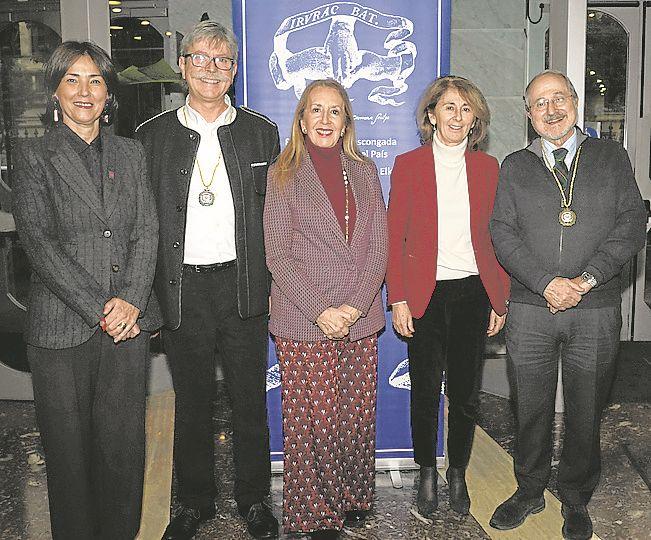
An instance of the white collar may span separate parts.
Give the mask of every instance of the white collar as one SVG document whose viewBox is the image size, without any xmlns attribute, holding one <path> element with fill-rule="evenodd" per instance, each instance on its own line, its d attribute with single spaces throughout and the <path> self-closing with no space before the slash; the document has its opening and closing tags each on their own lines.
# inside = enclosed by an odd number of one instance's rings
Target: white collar
<svg viewBox="0 0 651 540">
<path fill-rule="evenodd" d="M 189 96 L 186 97 L 184 108 L 187 115 L 188 125 L 186 127 L 194 129 L 204 130 L 215 129 L 221 126 L 231 124 L 235 119 L 237 113 L 236 109 L 232 106 L 231 101 L 228 95 L 224 95 L 224 101 L 227 106 L 225 110 L 212 122 L 206 121 L 203 116 L 189 105 Z M 179 118 L 185 126 L 183 110 L 179 110 Z"/>
<path fill-rule="evenodd" d="M 446 165 L 457 165 L 465 159 L 465 153 L 467 146 L 468 140 L 467 136 L 460 144 L 453 146 L 445 145 L 440 139 L 437 131 L 435 131 L 432 140 L 432 144 L 434 155 L 439 161 Z"/>
</svg>

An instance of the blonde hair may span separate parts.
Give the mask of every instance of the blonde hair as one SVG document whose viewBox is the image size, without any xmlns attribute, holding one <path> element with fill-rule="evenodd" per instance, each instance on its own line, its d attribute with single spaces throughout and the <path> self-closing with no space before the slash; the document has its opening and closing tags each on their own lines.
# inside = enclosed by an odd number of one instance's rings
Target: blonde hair
<svg viewBox="0 0 651 540">
<path fill-rule="evenodd" d="M 274 168 L 274 181 L 281 186 L 285 186 L 296 173 L 307 153 L 307 150 L 300 124 L 307 106 L 310 94 L 315 88 L 331 88 L 338 92 L 343 101 L 344 123 L 345 131 L 343 137 L 343 151 L 346 156 L 357 161 L 370 161 L 362 154 L 357 145 L 351 102 L 344 87 L 338 82 L 332 79 L 320 79 L 312 82 L 307 86 L 297 104 L 292 122 L 290 140 L 277 159 Z"/>
<path fill-rule="evenodd" d="M 469 105 L 476 120 L 472 129 L 468 136 L 468 149 L 475 150 L 478 146 L 487 136 L 487 129 L 490 122 L 490 111 L 484 96 L 477 86 L 470 81 L 462 77 L 450 75 L 436 79 L 428 86 L 422 96 L 416 112 L 416 118 L 422 144 L 432 141 L 434 129 L 427 113 L 434 110 L 438 102 L 448 89 L 456 90 Z"/>
</svg>

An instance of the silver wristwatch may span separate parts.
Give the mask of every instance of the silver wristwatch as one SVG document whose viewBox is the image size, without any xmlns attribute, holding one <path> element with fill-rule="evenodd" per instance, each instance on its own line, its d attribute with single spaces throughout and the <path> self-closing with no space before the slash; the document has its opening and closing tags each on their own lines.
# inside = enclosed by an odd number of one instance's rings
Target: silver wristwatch
<svg viewBox="0 0 651 540">
<path fill-rule="evenodd" d="M 581 275 L 581 279 L 592 287 L 596 287 L 597 285 L 597 281 L 596 279 L 591 273 L 587 272 L 583 272 Z"/>
</svg>

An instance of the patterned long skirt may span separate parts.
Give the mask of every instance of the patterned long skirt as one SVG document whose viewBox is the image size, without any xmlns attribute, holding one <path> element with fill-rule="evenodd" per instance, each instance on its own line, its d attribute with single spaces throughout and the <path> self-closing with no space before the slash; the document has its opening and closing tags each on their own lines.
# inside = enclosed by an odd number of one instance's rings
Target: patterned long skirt
<svg viewBox="0 0 651 540">
<path fill-rule="evenodd" d="M 280 338 L 275 339 L 281 374 L 284 447 L 283 528 L 285 532 L 307 532 L 324 529 L 342 529 L 347 510 L 369 510 L 372 505 L 375 482 L 375 430 L 377 363 L 377 337 L 374 335 L 354 342 L 338 341 L 299 342 Z"/>
</svg>

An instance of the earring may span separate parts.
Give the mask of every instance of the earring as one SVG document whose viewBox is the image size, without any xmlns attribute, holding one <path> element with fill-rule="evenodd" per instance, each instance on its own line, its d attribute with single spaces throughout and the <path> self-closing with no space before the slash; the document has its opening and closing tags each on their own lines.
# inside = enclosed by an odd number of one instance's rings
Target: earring
<svg viewBox="0 0 651 540">
<path fill-rule="evenodd" d="M 303 134 L 307 134 L 307 129 L 304 127 L 302 127 L 301 130 Z"/>
<path fill-rule="evenodd" d="M 109 114 L 111 103 L 111 102 L 108 98 L 105 102 L 105 105 L 103 109 L 102 116 L 101 116 L 104 123 L 107 124 L 109 123 L 109 119 L 110 115 Z"/>
<path fill-rule="evenodd" d="M 59 121 L 59 114 L 58 110 L 59 106 L 59 102 L 57 98 L 53 96 L 52 100 L 53 106 L 53 119 L 54 123 L 58 123 Z"/>
<path fill-rule="evenodd" d="M 342 129 L 341 133 L 341 137 L 343 137 L 345 132 L 345 129 Z"/>
</svg>

